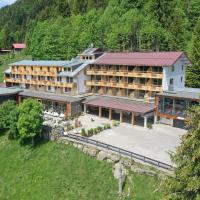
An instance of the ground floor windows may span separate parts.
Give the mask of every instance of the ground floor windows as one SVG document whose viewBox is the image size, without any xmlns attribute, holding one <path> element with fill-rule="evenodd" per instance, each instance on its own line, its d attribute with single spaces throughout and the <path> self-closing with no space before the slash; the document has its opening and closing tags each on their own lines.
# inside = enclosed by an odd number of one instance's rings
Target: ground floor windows
<svg viewBox="0 0 200 200">
<path fill-rule="evenodd" d="M 198 104 L 198 102 L 192 101 L 185 99 L 181 99 L 169 97 L 163 97 L 159 96 L 158 99 L 158 112 L 164 114 L 176 116 L 180 117 L 184 117 L 188 108 L 196 104 Z"/>
</svg>

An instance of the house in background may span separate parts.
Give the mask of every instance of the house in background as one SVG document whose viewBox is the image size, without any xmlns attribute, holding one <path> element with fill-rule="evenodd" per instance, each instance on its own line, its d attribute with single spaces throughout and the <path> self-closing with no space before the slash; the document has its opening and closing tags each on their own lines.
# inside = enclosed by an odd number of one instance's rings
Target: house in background
<svg viewBox="0 0 200 200">
<path fill-rule="evenodd" d="M 18 53 L 22 51 L 22 50 L 26 48 L 26 44 L 24 43 L 13 43 L 12 46 L 13 53 Z"/>
<path fill-rule="evenodd" d="M 8 54 L 12 52 L 12 50 L 10 49 L 0 49 L 0 54 Z"/>
</svg>

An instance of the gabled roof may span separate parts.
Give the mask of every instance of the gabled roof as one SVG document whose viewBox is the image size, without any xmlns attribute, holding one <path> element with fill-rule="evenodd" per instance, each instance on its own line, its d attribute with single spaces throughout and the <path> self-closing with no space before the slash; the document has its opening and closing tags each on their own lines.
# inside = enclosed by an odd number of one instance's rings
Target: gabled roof
<svg viewBox="0 0 200 200">
<path fill-rule="evenodd" d="M 85 49 L 81 54 L 78 55 L 92 55 L 100 52 L 101 50 L 98 48 L 89 48 Z"/>
<path fill-rule="evenodd" d="M 92 61 L 84 61 L 81 65 L 74 70 L 75 71 L 69 72 L 63 71 L 58 74 L 58 76 L 63 77 L 72 77 L 76 76 L 79 72 L 86 68 L 89 64 L 92 64 Z"/>
<path fill-rule="evenodd" d="M 174 64 L 180 58 L 181 58 L 188 64 L 190 64 L 190 62 L 187 58 L 183 52 L 126 52 L 122 53 L 107 53 L 103 54 L 100 58 L 95 61 L 94 64 L 98 64 L 117 65 L 125 65 L 152 66 L 170 66 Z"/>
<path fill-rule="evenodd" d="M 26 44 L 24 43 L 15 43 L 11 46 L 13 46 L 13 48 L 18 49 L 22 49 L 26 48 Z"/>
</svg>

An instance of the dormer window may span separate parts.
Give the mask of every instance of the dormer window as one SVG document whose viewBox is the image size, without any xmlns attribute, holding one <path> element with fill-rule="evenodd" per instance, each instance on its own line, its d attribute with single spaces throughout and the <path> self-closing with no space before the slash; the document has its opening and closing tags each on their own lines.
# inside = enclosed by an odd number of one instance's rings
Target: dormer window
<svg viewBox="0 0 200 200">
<path fill-rule="evenodd" d="M 174 72 L 174 64 L 172 67 L 172 72 Z"/>
</svg>

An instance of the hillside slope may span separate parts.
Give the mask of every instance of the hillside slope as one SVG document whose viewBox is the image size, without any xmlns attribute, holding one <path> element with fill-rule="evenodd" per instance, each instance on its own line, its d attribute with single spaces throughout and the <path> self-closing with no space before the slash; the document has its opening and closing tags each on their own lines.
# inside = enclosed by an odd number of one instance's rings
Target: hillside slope
<svg viewBox="0 0 200 200">
<path fill-rule="evenodd" d="M 4 48 L 9 47 L 14 42 L 22 42 L 26 41 L 29 47 L 28 51 L 34 58 L 45 59 L 67 59 L 71 58 L 88 46 L 92 44 L 105 49 L 118 51 L 127 50 L 135 51 L 142 50 L 151 50 L 155 51 L 162 50 L 184 50 L 189 52 L 194 27 L 200 14 L 200 6 L 198 0 L 185 1 L 175 0 L 133 0 L 80 0 L 19 0 L 13 5 L 0 9 L 0 47 Z"/>
<path fill-rule="evenodd" d="M 20 147 L 17 141 L 10 141 L 4 136 L 0 136 L 0 199 L 15 200 L 27 199 L 30 200 L 54 200 L 74 200 L 78 199 L 85 200 L 117 200 L 118 198 L 117 192 L 118 188 L 117 182 L 114 178 L 112 172 L 112 166 L 102 161 L 98 161 L 80 152 L 72 146 L 50 142 L 43 144 L 35 149 L 32 149 L 28 147 Z M 145 199 L 154 200 L 161 199 L 161 194 L 159 190 L 159 181 L 155 178 L 144 175 L 136 174 L 129 174 L 129 178 L 127 178 L 124 190 L 124 199 L 128 200 L 134 199 L 147 200 Z"/>
</svg>

